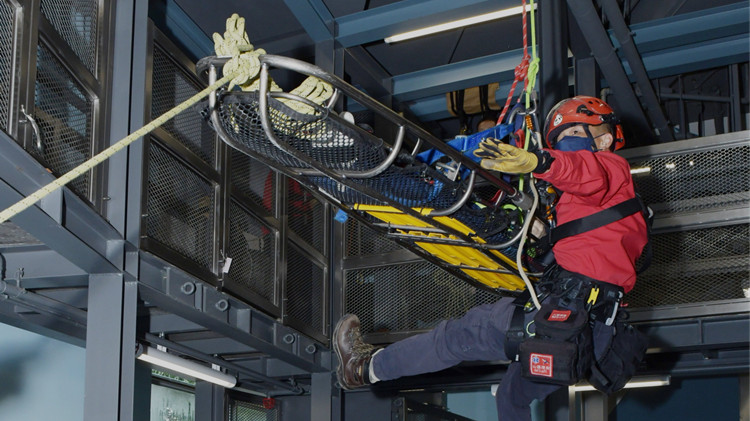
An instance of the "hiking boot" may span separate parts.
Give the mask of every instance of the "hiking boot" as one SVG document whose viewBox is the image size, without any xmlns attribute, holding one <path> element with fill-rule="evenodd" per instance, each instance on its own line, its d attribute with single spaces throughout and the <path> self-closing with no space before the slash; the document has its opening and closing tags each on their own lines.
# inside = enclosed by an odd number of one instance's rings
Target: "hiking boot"
<svg viewBox="0 0 750 421">
<path fill-rule="evenodd" d="M 332 341 L 335 352 L 339 360 L 339 364 L 337 368 L 337 375 L 339 383 L 343 388 L 348 390 L 370 384 L 369 375 L 369 364 L 375 347 L 362 341 L 360 330 L 360 321 L 356 315 L 348 314 L 342 317 L 337 324 L 333 334 Z"/>
</svg>

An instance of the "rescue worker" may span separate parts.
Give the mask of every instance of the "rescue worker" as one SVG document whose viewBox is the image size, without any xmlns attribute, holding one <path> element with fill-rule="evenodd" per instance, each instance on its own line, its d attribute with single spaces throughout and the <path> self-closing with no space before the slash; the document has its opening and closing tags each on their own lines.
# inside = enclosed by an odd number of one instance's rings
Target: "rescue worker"
<svg viewBox="0 0 750 421">
<path fill-rule="evenodd" d="M 485 139 L 474 154 L 482 158 L 481 167 L 506 173 L 533 173 L 536 178 L 547 181 L 562 192 L 556 207 L 556 220 L 559 227 L 574 220 L 579 222 L 594 214 L 603 215 L 598 226 L 585 228 L 555 242 L 552 248 L 557 263 L 549 266 L 535 288 L 540 293 L 547 296 L 541 311 L 525 311 L 511 297 L 473 308 L 460 318 L 442 321 L 431 331 L 413 336 L 379 349 L 362 341 L 358 316 L 349 314 L 342 317 L 333 334 L 332 343 L 340 362 L 337 372 L 340 385 L 346 390 L 380 381 L 442 370 L 464 361 L 512 360 L 495 396 L 500 420 L 529 420 L 531 400 L 544 398 L 563 385 L 586 379 L 609 393 L 623 386 L 635 370 L 635 365 L 645 351 L 645 341 L 632 347 L 622 341 L 640 342 L 621 336 L 634 332 L 615 320 L 620 297 L 633 288 L 636 278 L 635 262 L 647 243 L 647 226 L 642 213 L 629 210 L 615 216 L 608 210 L 615 205 L 634 202 L 635 192 L 627 161 L 612 152 L 624 145 L 622 130 L 611 108 L 605 102 L 593 97 L 578 96 L 559 102 L 548 115 L 544 130 L 547 147 L 532 153 L 493 139 Z M 576 343 L 576 362 L 585 364 L 578 375 L 558 381 L 534 375 L 534 363 L 523 354 L 516 360 L 518 346 L 508 333 L 535 320 L 538 334 L 542 320 L 537 317 L 548 305 L 555 306 L 549 320 L 572 314 L 584 314 L 585 328 L 568 340 Z M 614 365 L 625 366 L 625 374 L 610 368 Z M 532 338 L 521 343 L 521 347 L 533 344 Z M 580 343 L 585 336 L 590 343 Z M 593 347 L 595 356 L 587 355 Z"/>
</svg>

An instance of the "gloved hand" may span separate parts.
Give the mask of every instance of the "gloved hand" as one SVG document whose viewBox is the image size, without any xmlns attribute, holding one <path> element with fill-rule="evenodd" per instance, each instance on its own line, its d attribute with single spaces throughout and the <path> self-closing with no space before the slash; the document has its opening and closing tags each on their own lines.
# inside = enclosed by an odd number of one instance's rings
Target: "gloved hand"
<svg viewBox="0 0 750 421">
<path fill-rule="evenodd" d="M 505 173 L 519 174 L 524 173 L 528 173 L 537 168 L 538 163 L 538 159 L 536 155 L 519 148 L 504 143 L 499 140 L 491 138 L 486 138 L 479 144 L 479 148 L 473 152 L 475 156 L 482 158 L 480 165 L 484 168 Z"/>
</svg>

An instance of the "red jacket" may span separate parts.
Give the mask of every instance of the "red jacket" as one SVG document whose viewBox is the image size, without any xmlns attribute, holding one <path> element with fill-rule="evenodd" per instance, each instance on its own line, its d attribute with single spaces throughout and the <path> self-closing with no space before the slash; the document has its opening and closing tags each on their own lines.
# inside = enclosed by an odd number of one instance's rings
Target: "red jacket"
<svg viewBox="0 0 750 421">
<path fill-rule="evenodd" d="M 557 225 L 598 212 L 634 197 L 634 188 L 629 165 L 625 159 L 611 152 L 594 152 L 586 151 L 567 152 L 548 150 L 555 159 L 548 171 L 535 177 L 549 182 L 562 192 L 557 205 Z M 599 280 L 619 285 L 627 292 L 633 288 L 636 279 L 635 264 L 648 240 L 646 223 L 639 212 L 599 228 L 560 240 L 552 247 L 557 263 L 565 269 Z"/>
</svg>

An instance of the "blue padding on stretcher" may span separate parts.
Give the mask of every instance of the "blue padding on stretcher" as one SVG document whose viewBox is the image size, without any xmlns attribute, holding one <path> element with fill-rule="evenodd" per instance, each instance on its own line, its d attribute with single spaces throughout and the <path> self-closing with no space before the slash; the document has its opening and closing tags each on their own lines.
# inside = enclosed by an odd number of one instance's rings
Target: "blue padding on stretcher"
<svg viewBox="0 0 750 421">
<path fill-rule="evenodd" d="M 484 138 L 491 137 L 497 139 L 501 139 L 510 134 L 514 126 L 505 124 L 501 124 L 487 130 L 470 135 L 457 137 L 446 144 L 459 151 L 465 156 L 478 164 L 482 159 L 474 156 L 473 151 L 477 149 L 479 144 Z M 444 153 L 436 149 L 430 149 L 415 156 L 418 160 L 427 164 L 431 165 L 444 156 Z"/>
</svg>

